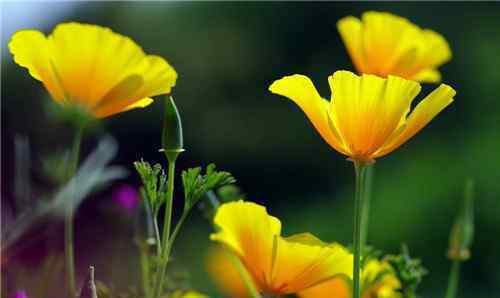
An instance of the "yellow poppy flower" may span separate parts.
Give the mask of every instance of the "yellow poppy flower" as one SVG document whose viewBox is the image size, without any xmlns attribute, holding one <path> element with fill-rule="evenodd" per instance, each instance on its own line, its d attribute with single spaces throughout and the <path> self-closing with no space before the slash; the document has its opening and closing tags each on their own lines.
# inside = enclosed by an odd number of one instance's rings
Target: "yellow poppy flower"
<svg viewBox="0 0 500 298">
<path fill-rule="evenodd" d="M 64 23 L 57 26 L 49 36 L 35 30 L 24 30 L 16 32 L 12 37 L 9 44 L 9 48 L 14 57 L 14 61 L 21 66 L 27 68 L 32 77 L 42 82 L 55 101 L 61 104 L 74 104 L 80 106 L 94 116 L 100 118 L 105 117 L 134 108 L 145 107 L 153 101 L 150 97 L 171 92 L 171 88 L 175 85 L 177 75 L 174 69 L 161 57 L 147 54 L 133 41 L 129 38 L 118 34 L 109 29 L 94 25 L 75 23 Z"/>
<path fill-rule="evenodd" d="M 359 73 L 373 74 L 384 77 L 388 75 L 396 75 L 408 79 L 426 82 L 440 82 L 441 76 L 438 67 L 451 59 L 451 49 L 443 36 L 429 29 L 422 29 L 404 18 L 389 13 L 369 11 L 363 14 L 361 19 L 351 16 L 346 17 L 338 21 L 337 27 L 354 65 Z"/>
<path fill-rule="evenodd" d="M 322 282 L 340 275 L 352 276 L 352 255 L 344 248 L 337 244 L 328 244 L 324 243 L 310 234 L 305 233 L 286 237 L 281 237 L 281 222 L 276 218 L 269 215 L 263 206 L 248 202 L 239 201 L 225 204 L 220 207 L 215 215 L 214 222 L 220 229 L 219 233 L 212 234 L 210 238 L 224 245 L 234 253 L 241 261 L 253 279 L 257 288 L 261 293 L 279 295 L 295 293 Z"/>
<path fill-rule="evenodd" d="M 386 79 L 371 75 L 358 76 L 348 71 L 337 71 L 328 78 L 332 94 L 330 103 L 321 97 L 308 77 L 301 75 L 287 76 L 274 82 L 269 89 L 273 93 L 287 97 L 296 103 L 305 113 L 324 140 L 333 148 L 354 160 L 370 164 L 374 159 L 385 155 L 393 151 L 413 136 L 432 120 L 436 115 L 453 101 L 453 97 L 456 93 L 454 89 L 447 85 L 442 84 L 427 96 L 409 113 L 412 100 L 420 92 L 421 88 L 417 82 L 389 75 Z"/>
<path fill-rule="evenodd" d="M 386 262 L 373 259 L 366 264 L 361 274 L 361 287 L 362 289 L 361 298 L 401 298 L 401 293 L 397 291 L 401 288 L 401 284 L 392 267 Z M 338 298 L 350 298 L 352 295 L 352 282 L 350 279 L 338 277 L 330 281 L 325 282 L 305 290 L 297 294 L 301 298 L 329 298 L 333 297 Z"/>
</svg>

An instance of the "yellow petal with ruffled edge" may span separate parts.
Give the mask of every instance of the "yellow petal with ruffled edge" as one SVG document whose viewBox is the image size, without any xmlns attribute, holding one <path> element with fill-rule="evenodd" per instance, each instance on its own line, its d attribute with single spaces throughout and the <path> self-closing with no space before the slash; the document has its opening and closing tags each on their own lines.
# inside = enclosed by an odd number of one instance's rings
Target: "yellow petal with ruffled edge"
<svg viewBox="0 0 500 298">
<path fill-rule="evenodd" d="M 352 255 L 344 248 L 337 244 L 327 244 L 321 241 L 309 233 L 305 233 L 283 238 L 279 238 L 277 244 L 276 258 L 274 263 L 271 284 L 272 288 L 271 291 L 275 293 L 294 293 L 339 276 L 351 276 L 353 268 L 353 260 Z"/>
<path fill-rule="evenodd" d="M 238 201 L 224 204 L 218 209 L 214 219 L 215 225 L 220 228 L 220 232 L 210 235 L 210 239 L 221 243 L 230 249 L 239 257 L 261 288 L 265 285 L 266 281 L 270 280 L 270 275 L 273 259 L 273 250 L 275 246 L 275 242 L 281 231 L 281 222 L 276 218 L 269 215 L 264 207 L 254 203 L 248 202 Z"/>
<path fill-rule="evenodd" d="M 295 74 L 297 75 L 286 76 L 281 79 L 274 82 L 268 89 L 273 93 L 287 97 L 296 103 L 302 110 L 322 137 L 327 143 L 338 151 L 346 154 L 346 151 L 342 141 L 339 138 L 336 132 L 330 127 L 328 117 L 328 107 L 329 103 L 319 95 L 311 80 L 307 76 Z"/>
<path fill-rule="evenodd" d="M 451 49 L 443 36 L 431 30 L 420 28 L 406 19 L 390 13 L 370 11 L 363 13 L 361 19 L 350 16 L 341 19 L 337 24 L 338 30 L 356 69 L 360 73 L 372 74 L 384 77 L 391 75 L 396 75 L 404 78 L 428 82 L 435 82 L 440 80 L 436 68 L 440 66 L 451 59 Z"/>
<path fill-rule="evenodd" d="M 415 82 L 392 76 L 385 79 L 372 75 L 365 75 L 359 76 L 347 71 L 338 71 L 328 78 L 332 93 L 331 108 L 333 112 L 333 121 L 349 150 L 349 156 L 354 159 L 366 161 L 372 160 L 374 154 L 386 141 L 400 123 L 401 119 L 409 108 L 412 100 L 420 92 L 420 85 Z"/>
<path fill-rule="evenodd" d="M 12 37 L 9 43 L 9 51 L 13 54 L 14 60 L 17 64 L 28 69 L 31 76 L 37 80 L 42 82 L 54 100 L 58 102 L 64 101 L 65 95 L 51 64 L 49 49 L 49 45 L 46 38 L 41 32 L 33 30 L 23 30 L 15 33 Z"/>
<path fill-rule="evenodd" d="M 436 115 L 453 102 L 453 98 L 456 94 L 456 92 L 452 87 L 442 84 L 420 102 L 411 113 L 405 123 L 387 141 L 379 151 L 375 153 L 375 157 L 379 157 L 390 153 L 416 134 L 432 120 Z"/>
<path fill-rule="evenodd" d="M 131 39 L 116 33 L 109 29 L 95 25 L 75 23 L 64 23 L 57 26 L 49 37 L 44 37 L 42 33 L 31 30 L 20 31 L 13 36 L 10 48 L 17 63 L 28 68 L 33 76 L 43 82 L 55 100 L 61 101 L 63 97 L 70 103 L 78 104 L 99 118 L 106 117 L 129 109 L 145 103 L 133 105 L 137 102 L 156 95 L 170 93 L 172 88 L 175 84 L 177 77 L 175 70 L 161 57 L 147 54 Z M 29 49 L 38 46 L 43 46 L 44 51 L 33 51 Z"/>
</svg>

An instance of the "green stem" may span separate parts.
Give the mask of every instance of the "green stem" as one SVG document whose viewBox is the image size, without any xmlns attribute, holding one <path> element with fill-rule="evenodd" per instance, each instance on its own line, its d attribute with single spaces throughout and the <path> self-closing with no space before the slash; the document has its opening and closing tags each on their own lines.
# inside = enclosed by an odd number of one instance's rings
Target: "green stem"
<svg viewBox="0 0 500 298">
<path fill-rule="evenodd" d="M 175 163 L 179 152 L 166 152 L 168 163 L 168 173 L 167 192 L 165 213 L 162 237 L 162 243 L 161 247 L 162 251 L 160 261 L 160 265 L 155 285 L 154 298 L 160 297 L 162 291 L 162 287 L 165 276 L 167 266 L 170 252 L 168 243 L 169 243 L 171 224 L 172 215 L 173 197 L 174 186 L 175 170 Z"/>
<path fill-rule="evenodd" d="M 66 205 L 66 211 L 64 223 L 65 254 L 66 274 L 66 279 L 69 297 L 76 297 L 75 265 L 74 264 L 74 242 L 73 235 L 74 225 L 73 227 L 74 219 L 74 206 L 72 201 L 68 201 Z M 83 126 L 79 126 L 76 130 L 72 146 L 70 162 L 67 173 L 67 179 L 68 183 L 72 179 L 76 172 L 78 165 L 80 151 L 80 147 L 83 133 Z"/>
<path fill-rule="evenodd" d="M 174 243 L 180 229 L 180 228 L 183 224 L 189 212 L 187 211 L 185 211 L 180 218 L 173 231 L 171 235 L 168 243 L 169 249 L 168 248 L 169 254 Z"/>
<path fill-rule="evenodd" d="M 452 265 L 449 277 L 448 287 L 445 298 L 456 298 L 457 294 L 459 281 L 460 273 L 460 261 L 456 260 L 452 261 Z"/>
<path fill-rule="evenodd" d="M 140 244 L 139 247 L 140 258 L 141 272 L 143 287 L 144 294 L 146 298 L 150 298 L 151 297 L 150 288 L 151 284 L 150 283 L 149 274 L 150 276 L 148 257 L 148 252 L 147 254 L 148 247 L 147 243 L 145 244 Z"/>
<path fill-rule="evenodd" d="M 353 298 L 360 298 L 361 296 L 360 274 L 361 268 L 361 255 L 363 248 L 363 244 L 361 240 L 361 227 L 363 220 L 362 218 L 364 213 L 363 209 L 364 205 L 363 201 L 364 197 L 364 193 L 366 173 L 366 165 L 358 161 L 354 161 L 355 171 L 356 175 L 355 194 L 354 217 L 353 245 L 354 255 L 353 282 Z"/>
<path fill-rule="evenodd" d="M 374 165 L 367 165 L 366 168 L 365 184 L 364 189 L 363 210 L 361 226 L 361 246 L 364 247 L 367 241 L 368 234 L 369 220 L 370 211 L 372 194 L 372 190 L 374 170 Z"/>
<path fill-rule="evenodd" d="M 159 258 L 161 255 L 161 241 L 158 224 L 157 215 L 153 215 L 153 225 L 155 236 L 155 241 L 156 253 Z"/>
</svg>

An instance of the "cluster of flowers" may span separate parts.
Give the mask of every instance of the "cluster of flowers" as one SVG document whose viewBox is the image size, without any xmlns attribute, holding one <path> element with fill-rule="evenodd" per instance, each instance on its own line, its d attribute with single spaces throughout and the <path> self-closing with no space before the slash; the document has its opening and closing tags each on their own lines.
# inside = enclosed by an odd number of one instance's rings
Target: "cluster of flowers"
<svg viewBox="0 0 500 298">
<path fill-rule="evenodd" d="M 251 202 L 237 201 L 223 204 L 216 211 L 214 223 L 218 230 L 210 239 L 221 244 L 209 257 L 210 271 L 222 289 L 232 297 L 253 297 L 295 294 L 302 298 L 348 298 L 394 298 L 401 297 L 402 282 L 389 262 L 384 259 L 362 257 L 364 242 L 360 235 L 368 228 L 363 225 L 363 199 L 366 195 L 363 185 L 367 169 L 379 158 L 392 152 L 421 130 L 441 111 L 451 103 L 456 92 L 452 87 L 442 84 L 429 94 L 410 112 L 412 102 L 421 90 L 420 82 L 439 82 L 442 78 L 437 68 L 452 58 L 447 41 L 439 34 L 429 29 L 422 29 L 403 18 L 389 13 L 365 12 L 360 19 L 351 16 L 339 20 L 337 27 L 358 74 L 344 70 L 335 71 L 328 79 L 332 94 L 330 100 L 324 99 L 317 91 L 309 78 L 298 74 L 283 77 L 270 85 L 270 92 L 289 98 L 301 108 L 322 138 L 335 150 L 347 156 L 355 165 L 357 180 L 353 252 L 337 243 L 326 243 L 307 233 L 284 237 L 281 233 L 281 222 L 275 217 L 269 215 L 264 207 Z M 163 94 L 170 94 L 177 80 L 177 73 L 166 60 L 158 56 L 148 55 L 132 40 L 100 26 L 75 23 L 66 23 L 57 26 L 49 37 L 34 29 L 16 32 L 8 45 L 16 63 L 28 69 L 32 77 L 42 82 L 55 101 L 64 106 L 77 107 L 91 119 L 107 117 L 130 109 L 146 107 L 154 101 L 150 97 Z M 158 253 L 166 265 L 171 245 L 167 234 L 168 253 Z M 188 293 L 183 297 L 205 297 L 200 294 Z M 158 297 L 162 288 L 158 286 L 153 297 Z M 74 274 L 68 266 L 70 284 Z M 66 262 L 72 262 L 70 253 Z M 70 293 L 76 293 L 72 284 Z"/>
</svg>

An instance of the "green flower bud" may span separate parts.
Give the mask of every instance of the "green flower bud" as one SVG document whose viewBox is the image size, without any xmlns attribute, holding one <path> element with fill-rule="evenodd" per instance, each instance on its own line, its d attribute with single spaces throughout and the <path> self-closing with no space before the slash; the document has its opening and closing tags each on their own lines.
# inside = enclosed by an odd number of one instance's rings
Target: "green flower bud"
<svg viewBox="0 0 500 298">
<path fill-rule="evenodd" d="M 473 201 L 474 197 L 473 190 L 474 185 L 472 180 L 467 180 L 465 188 L 465 192 L 463 204 L 450 233 L 449 247 L 448 254 L 448 258 L 452 260 L 464 261 L 470 258 L 470 247 L 472 244 L 474 232 L 474 218 Z"/>
<path fill-rule="evenodd" d="M 172 97 L 168 97 L 165 102 L 164 111 L 164 119 L 162 141 L 162 148 L 168 156 L 170 154 L 176 153 L 176 155 L 181 152 L 184 151 L 183 146 L 183 136 L 181 119 L 177 108 Z"/>
</svg>

